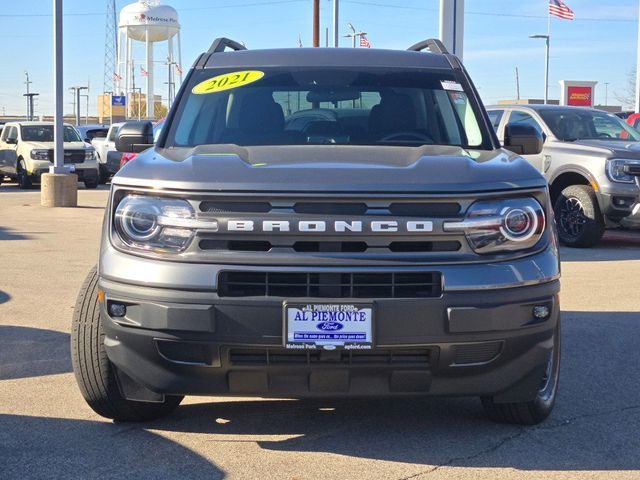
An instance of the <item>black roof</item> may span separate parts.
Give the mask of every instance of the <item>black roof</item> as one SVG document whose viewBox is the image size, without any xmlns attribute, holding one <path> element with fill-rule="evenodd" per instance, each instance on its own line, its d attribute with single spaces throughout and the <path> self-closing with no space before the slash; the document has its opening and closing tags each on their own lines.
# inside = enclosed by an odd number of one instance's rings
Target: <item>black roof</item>
<svg viewBox="0 0 640 480">
<path fill-rule="evenodd" d="M 445 55 L 426 52 L 357 48 L 290 48 L 282 49 L 245 50 L 220 52 L 202 57 L 198 63 L 205 61 L 204 68 L 220 67 L 225 68 L 266 67 L 274 66 L 295 67 L 299 66 L 308 67 L 392 67 L 409 68 L 452 69 L 449 59 Z"/>
</svg>

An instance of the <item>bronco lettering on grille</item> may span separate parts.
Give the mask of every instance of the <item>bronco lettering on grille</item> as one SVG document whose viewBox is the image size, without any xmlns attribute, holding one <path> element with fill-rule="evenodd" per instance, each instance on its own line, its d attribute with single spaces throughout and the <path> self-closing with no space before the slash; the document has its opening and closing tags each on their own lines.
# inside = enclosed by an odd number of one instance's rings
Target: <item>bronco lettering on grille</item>
<svg viewBox="0 0 640 480">
<path fill-rule="evenodd" d="M 299 221 L 273 220 L 256 221 L 250 220 L 231 220 L 226 221 L 226 230 L 230 232 L 275 232 L 328 233 L 356 233 L 369 232 L 384 233 L 388 232 L 425 233 L 433 232 L 433 222 L 425 220 L 399 221 L 378 220 L 365 222 L 358 220 L 342 220 L 330 222 L 313 220 L 314 221 L 304 220 Z"/>
</svg>

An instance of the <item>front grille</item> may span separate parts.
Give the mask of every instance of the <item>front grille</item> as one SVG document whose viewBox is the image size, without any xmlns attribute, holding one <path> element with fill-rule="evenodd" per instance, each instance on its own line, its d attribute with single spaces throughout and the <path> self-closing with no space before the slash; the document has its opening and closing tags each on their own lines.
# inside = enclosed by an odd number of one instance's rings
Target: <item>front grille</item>
<svg viewBox="0 0 640 480">
<path fill-rule="evenodd" d="M 412 365 L 429 366 L 431 349 L 412 349 L 372 350 L 368 351 L 360 350 L 327 351 L 315 350 L 302 351 L 279 349 L 249 349 L 233 348 L 228 351 L 228 357 L 230 365 L 242 366 L 298 365 L 302 366 L 315 365 L 319 364 L 324 365 L 338 364 L 343 365 L 364 365 L 373 366 L 396 365 Z"/>
<path fill-rule="evenodd" d="M 250 252 L 269 252 L 275 247 L 286 249 L 299 253 L 353 253 L 376 252 L 411 253 L 444 252 L 455 252 L 461 250 L 461 243 L 457 241 L 392 242 L 385 246 L 369 246 L 366 242 L 342 241 L 301 241 L 295 242 L 291 245 L 284 243 L 275 245 L 269 241 L 214 240 L 209 238 L 199 241 L 199 248 L 204 251 L 227 251 Z"/>
<path fill-rule="evenodd" d="M 251 297 L 255 296 L 297 298 L 303 297 L 312 298 L 423 298 L 440 297 L 442 290 L 441 274 L 437 272 L 367 273 L 338 273 L 250 272 L 220 272 L 218 279 L 218 296 L 223 297 Z"/>
<path fill-rule="evenodd" d="M 85 160 L 85 150 L 64 150 L 64 164 L 70 164 L 83 163 Z M 54 150 L 50 149 L 48 153 L 50 161 L 53 163 L 54 155 Z"/>
</svg>

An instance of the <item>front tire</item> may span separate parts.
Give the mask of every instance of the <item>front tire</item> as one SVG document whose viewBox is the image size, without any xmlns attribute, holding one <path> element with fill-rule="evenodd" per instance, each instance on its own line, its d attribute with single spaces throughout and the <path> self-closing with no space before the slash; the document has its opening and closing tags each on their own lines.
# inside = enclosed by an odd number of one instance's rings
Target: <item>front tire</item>
<svg viewBox="0 0 640 480">
<path fill-rule="evenodd" d="M 32 188 L 32 184 L 31 179 L 26 168 L 26 165 L 23 159 L 19 159 L 18 163 L 17 174 L 17 180 L 19 189 L 23 190 Z"/>
<path fill-rule="evenodd" d="M 553 347 L 548 360 L 546 371 L 541 380 L 541 384 L 536 396 L 533 400 L 526 402 L 498 403 L 494 402 L 493 397 L 481 397 L 482 405 L 487 416 L 494 422 L 524 425 L 535 425 L 544 421 L 551 413 L 554 407 L 557 395 L 560 366 L 561 350 L 561 337 L 560 318 L 553 337 Z"/>
<path fill-rule="evenodd" d="M 99 165 L 99 183 L 101 184 L 105 184 L 109 181 L 110 177 L 109 173 L 103 165 Z"/>
<path fill-rule="evenodd" d="M 115 368 L 108 358 L 104 345 L 104 334 L 102 330 L 97 286 L 98 278 L 95 266 L 89 273 L 79 293 L 74 312 L 71 337 L 71 352 L 73 368 L 78 385 L 84 398 L 92 409 L 101 416 L 119 421 L 127 421 L 136 422 L 153 420 L 168 415 L 179 405 L 183 397 L 179 396 L 165 396 L 164 402 L 158 403 L 131 401 L 123 397 L 118 386 Z"/>
<path fill-rule="evenodd" d="M 89 180 L 85 180 L 84 183 L 86 189 L 95 189 L 97 188 L 99 183 L 99 179 L 97 178 L 95 179 Z"/>
<path fill-rule="evenodd" d="M 572 185 L 564 189 L 556 200 L 554 207 L 559 239 L 565 246 L 580 248 L 592 247 L 598 244 L 604 234 L 605 228 L 604 218 L 601 212 L 594 189 L 587 185 Z"/>
</svg>

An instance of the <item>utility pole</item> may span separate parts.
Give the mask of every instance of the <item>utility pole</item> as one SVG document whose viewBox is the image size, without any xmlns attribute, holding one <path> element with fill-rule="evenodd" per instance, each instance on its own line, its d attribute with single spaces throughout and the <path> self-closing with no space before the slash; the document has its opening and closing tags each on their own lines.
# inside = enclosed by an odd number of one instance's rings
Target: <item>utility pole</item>
<svg viewBox="0 0 640 480">
<path fill-rule="evenodd" d="M 39 95 L 40 94 L 31 92 L 23 95 L 27 98 L 27 121 L 33 121 L 34 117 L 34 97 L 39 96 Z"/>
<path fill-rule="evenodd" d="M 26 117 L 27 121 L 32 120 L 32 115 L 33 113 L 31 109 L 32 107 L 32 97 L 30 97 L 30 85 L 34 82 L 30 81 L 29 74 L 26 70 L 24 73 L 26 77 L 26 81 L 24 82 L 26 86 L 26 94 L 22 95 L 26 97 Z"/>
<path fill-rule="evenodd" d="M 368 33 L 367 32 L 359 31 L 356 30 L 354 26 L 350 23 L 348 23 L 348 27 L 350 28 L 351 32 L 352 33 L 346 34 L 343 36 L 347 38 L 352 38 L 352 46 L 353 48 L 357 48 L 357 41 L 358 37 L 364 36 Z"/>
<path fill-rule="evenodd" d="M 333 47 L 338 49 L 339 45 L 339 0 L 333 0 Z"/>
<path fill-rule="evenodd" d="M 608 85 L 611 83 L 609 82 L 604 82 L 605 88 L 605 106 L 608 106 Z"/>
<path fill-rule="evenodd" d="M 520 100 L 520 91 L 519 74 L 518 67 L 515 68 L 516 82 L 517 96 L 517 100 Z"/>
<path fill-rule="evenodd" d="M 440 0 L 440 10 L 439 33 L 439 37 L 449 52 L 457 56 L 462 60 L 463 56 L 464 24 L 464 0 Z"/>
<path fill-rule="evenodd" d="M 72 90 L 74 95 L 74 105 L 75 109 L 76 125 L 80 125 L 81 121 L 81 90 L 88 90 L 88 87 L 84 86 L 74 86 L 69 88 Z"/>
<path fill-rule="evenodd" d="M 312 28 L 313 38 L 313 47 L 316 48 L 320 46 L 319 33 L 320 24 L 319 15 L 319 0 L 313 0 L 313 24 Z"/>
</svg>

